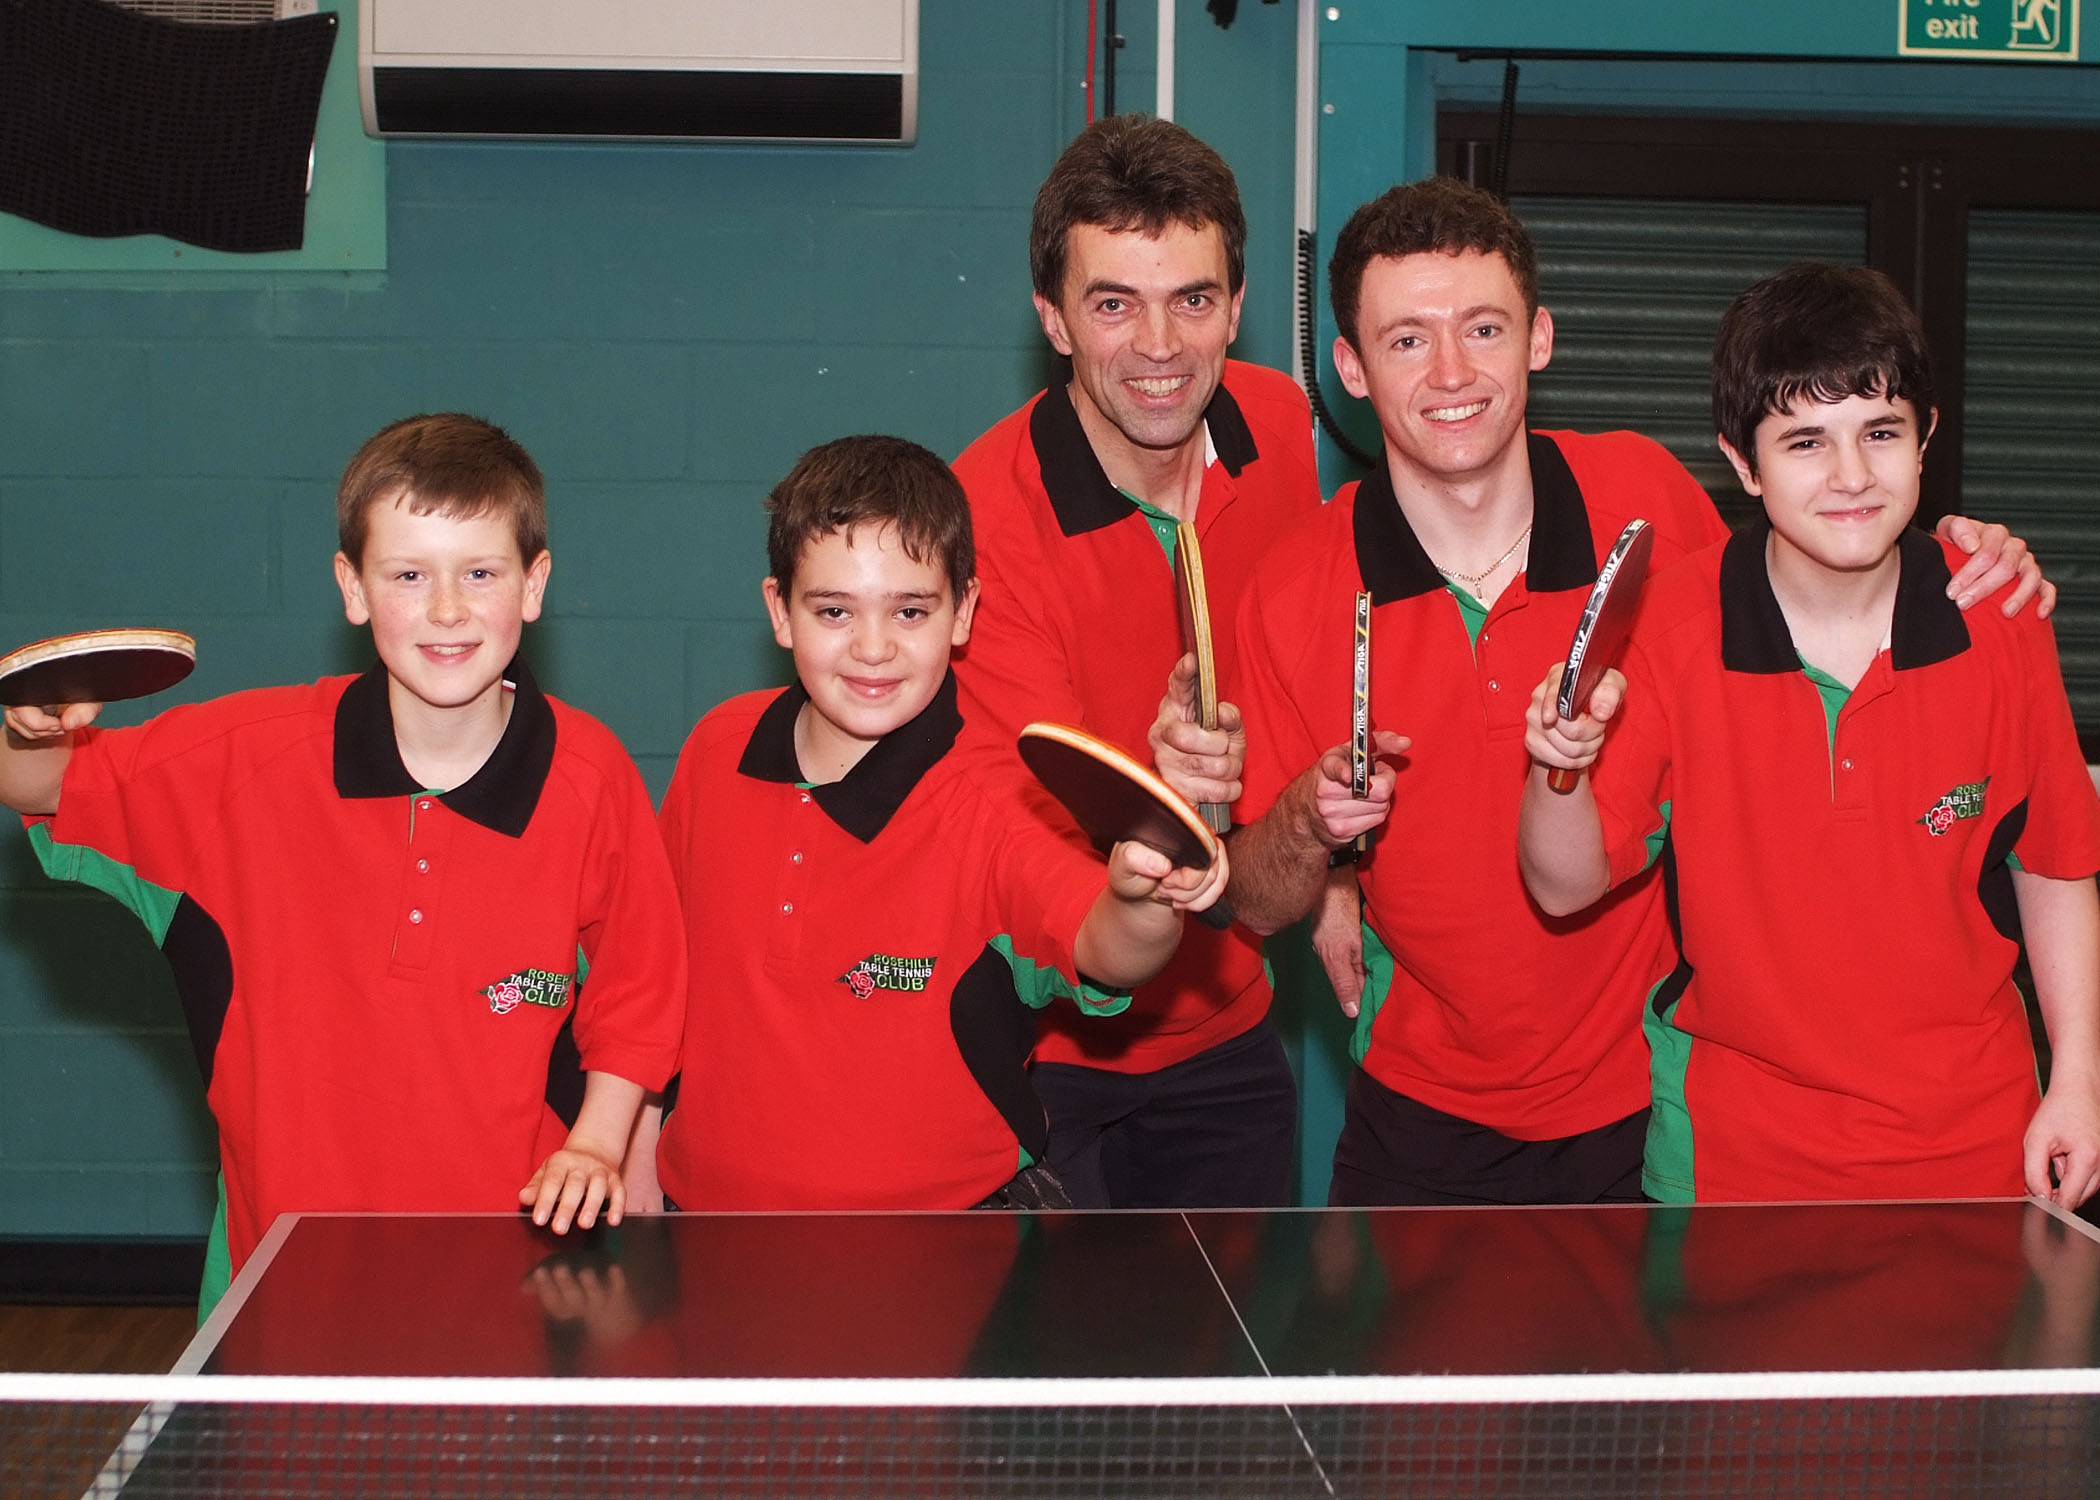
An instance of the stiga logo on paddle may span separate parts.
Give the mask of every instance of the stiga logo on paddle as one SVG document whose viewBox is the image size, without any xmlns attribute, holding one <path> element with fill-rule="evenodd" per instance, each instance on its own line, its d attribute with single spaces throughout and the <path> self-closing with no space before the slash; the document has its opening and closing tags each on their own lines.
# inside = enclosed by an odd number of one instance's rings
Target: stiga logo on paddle
<svg viewBox="0 0 2100 1500">
<path fill-rule="evenodd" d="M 1982 815 L 1989 777 L 1981 781 L 1960 785 L 1948 791 L 1917 821 L 1934 838 L 1947 833 L 1957 821 L 1973 819 Z"/>
<path fill-rule="evenodd" d="M 492 1012 L 498 1015 L 506 1014 L 523 1004 L 558 1010 L 568 1003 L 574 983 L 572 975 L 536 969 L 527 969 L 486 987 L 483 992 L 488 998 Z"/>
<path fill-rule="evenodd" d="M 927 988 L 935 967 L 935 959 L 904 957 L 882 954 L 870 954 L 839 978 L 857 998 L 868 999 L 878 991 L 905 992 L 921 992 Z"/>
</svg>

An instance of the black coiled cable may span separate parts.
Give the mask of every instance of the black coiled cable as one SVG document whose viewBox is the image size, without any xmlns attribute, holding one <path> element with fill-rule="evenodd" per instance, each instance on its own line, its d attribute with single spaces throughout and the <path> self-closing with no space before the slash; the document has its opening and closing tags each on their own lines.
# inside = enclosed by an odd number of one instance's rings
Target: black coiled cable
<svg viewBox="0 0 2100 1500">
<path fill-rule="evenodd" d="M 1297 319 L 1304 388 L 1312 411 L 1320 427 L 1344 454 L 1361 469 L 1370 469 L 1376 460 L 1356 445 L 1340 426 L 1325 402 L 1319 383 L 1316 345 L 1316 286 L 1315 241 L 1312 231 L 1300 228 L 1297 232 Z"/>
</svg>

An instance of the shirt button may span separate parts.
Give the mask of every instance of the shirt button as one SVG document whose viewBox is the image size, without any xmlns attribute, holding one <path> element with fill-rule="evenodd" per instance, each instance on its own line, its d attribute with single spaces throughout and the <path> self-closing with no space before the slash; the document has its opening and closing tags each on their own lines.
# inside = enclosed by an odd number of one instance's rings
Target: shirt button
<svg viewBox="0 0 2100 1500">
<path fill-rule="evenodd" d="M 792 864 L 800 865 L 803 861 L 804 856 L 799 850 L 790 854 Z"/>
<path fill-rule="evenodd" d="M 413 924 L 420 924 L 423 919 L 423 915 L 419 909 L 412 909 L 408 915 L 409 921 Z"/>
<path fill-rule="evenodd" d="M 1841 768 L 1846 771 L 1850 771 L 1855 767 L 1853 762 L 1850 758 L 1846 758 L 1841 761 Z"/>
<path fill-rule="evenodd" d="M 429 865 L 427 859 L 419 859 L 415 865 L 419 873 L 428 873 Z"/>
<path fill-rule="evenodd" d="M 1487 684 L 1489 691 L 1494 692 L 1499 692 L 1500 688 L 1499 681 L 1495 679 L 1490 679 Z"/>
<path fill-rule="evenodd" d="M 793 902 L 787 902 L 782 905 L 781 910 L 784 915 L 791 915 L 794 910 Z"/>
<path fill-rule="evenodd" d="M 803 791 L 800 795 L 800 802 L 806 805 L 811 801 L 811 797 L 807 791 Z"/>
<path fill-rule="evenodd" d="M 431 810 L 432 806 L 431 800 L 427 799 L 422 799 L 419 803 L 419 810 L 427 812 Z"/>
</svg>

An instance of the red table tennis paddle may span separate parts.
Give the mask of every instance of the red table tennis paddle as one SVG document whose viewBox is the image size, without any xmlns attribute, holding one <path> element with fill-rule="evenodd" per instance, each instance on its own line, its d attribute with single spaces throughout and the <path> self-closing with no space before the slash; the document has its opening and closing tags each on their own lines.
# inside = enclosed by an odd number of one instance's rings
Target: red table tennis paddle
<svg viewBox="0 0 2100 1500">
<path fill-rule="evenodd" d="M 1217 674 L 1199 539 L 1193 522 L 1181 522 L 1176 527 L 1175 564 L 1183 652 L 1193 654 L 1196 659 L 1195 699 L 1185 707 L 1192 721 L 1209 730 L 1218 728 L 1218 697 Z M 1196 808 L 1213 834 L 1223 835 L 1231 829 L 1230 809 L 1226 803 L 1202 802 Z"/>
<path fill-rule="evenodd" d="M 1573 637 L 1555 709 L 1562 719 L 1579 718 L 1606 671 L 1616 664 L 1633 622 L 1652 551 L 1654 530 L 1645 520 L 1634 519 L 1625 526 L 1600 568 Z M 1548 784 L 1556 792 L 1569 792 L 1577 785 L 1581 773 L 1558 768 L 1549 773 Z"/>
<path fill-rule="evenodd" d="M 156 694 L 184 680 L 195 666 L 195 639 L 181 632 L 156 629 L 103 629 L 76 633 L 30 643 L 0 659 L 0 705 L 56 708 L 71 704 L 121 701 Z"/>
<path fill-rule="evenodd" d="M 1120 841 L 1138 841 L 1167 856 L 1178 868 L 1209 869 L 1221 853 L 1218 839 L 1193 806 L 1154 772 L 1117 747 L 1073 726 L 1036 721 L 1020 731 L 1019 753 L 1023 761 L 1104 855 Z M 1194 916 L 1221 931 L 1232 922 L 1231 912 L 1222 898 Z"/>
</svg>

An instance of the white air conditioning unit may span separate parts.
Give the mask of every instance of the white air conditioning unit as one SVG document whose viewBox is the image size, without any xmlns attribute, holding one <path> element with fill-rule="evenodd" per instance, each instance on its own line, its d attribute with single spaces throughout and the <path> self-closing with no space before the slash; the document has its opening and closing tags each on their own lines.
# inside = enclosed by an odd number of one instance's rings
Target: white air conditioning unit
<svg viewBox="0 0 2100 1500">
<path fill-rule="evenodd" d="M 773 140 L 909 143 L 916 133 L 918 0 L 359 0 L 359 68 L 364 127 L 374 136 Z"/>
</svg>

